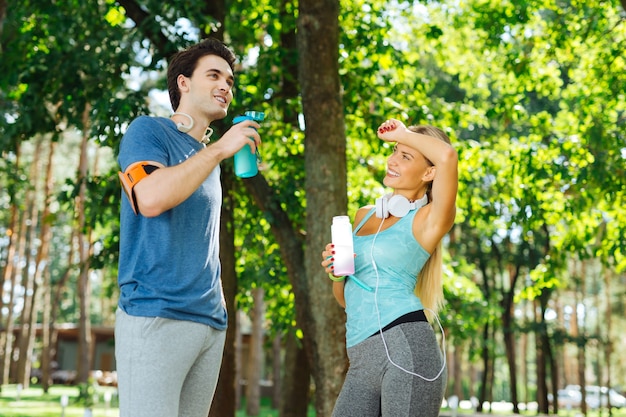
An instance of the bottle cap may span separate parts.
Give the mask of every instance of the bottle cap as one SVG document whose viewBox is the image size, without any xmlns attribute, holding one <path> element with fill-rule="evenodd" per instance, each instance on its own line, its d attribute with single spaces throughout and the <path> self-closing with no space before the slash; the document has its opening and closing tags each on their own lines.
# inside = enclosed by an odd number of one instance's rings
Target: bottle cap
<svg viewBox="0 0 626 417">
<path fill-rule="evenodd" d="M 350 222 L 350 220 L 349 216 L 345 215 L 341 215 L 339 216 L 334 216 L 333 219 L 333 223 L 338 222 Z"/>
<path fill-rule="evenodd" d="M 251 119 L 255 121 L 259 122 L 264 120 L 265 115 L 263 112 L 253 111 L 247 111 L 243 114 Z"/>
</svg>

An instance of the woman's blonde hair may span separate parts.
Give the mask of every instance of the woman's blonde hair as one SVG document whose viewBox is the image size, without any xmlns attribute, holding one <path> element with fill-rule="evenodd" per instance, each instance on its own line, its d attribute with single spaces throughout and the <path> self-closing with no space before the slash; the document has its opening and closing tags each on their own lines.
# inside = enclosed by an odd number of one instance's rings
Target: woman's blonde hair
<svg viewBox="0 0 626 417">
<path fill-rule="evenodd" d="M 433 313 L 437 314 L 444 304 L 444 300 L 442 278 L 442 244 L 441 240 L 418 275 L 415 293 L 420 299 L 426 311 L 427 316 L 430 318 Z"/>
<path fill-rule="evenodd" d="M 442 278 L 442 242 L 440 240 L 430 257 L 418 275 L 415 293 L 420 299 L 426 310 L 427 317 L 431 318 L 432 314 L 437 314 L 439 310 L 443 307 L 444 301 Z M 432 126 L 421 125 L 417 126 L 410 126 L 408 129 L 414 132 L 435 137 L 449 144 L 451 143 L 450 138 L 440 129 Z M 432 200 L 432 181 L 428 186 L 427 191 L 429 204 Z M 432 162 L 428 161 L 432 166 Z"/>
</svg>

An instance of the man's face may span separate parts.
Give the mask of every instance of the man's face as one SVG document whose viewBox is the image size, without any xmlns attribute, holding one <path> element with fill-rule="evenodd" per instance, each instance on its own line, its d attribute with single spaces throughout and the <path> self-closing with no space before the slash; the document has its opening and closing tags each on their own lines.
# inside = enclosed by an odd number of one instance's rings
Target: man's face
<svg viewBox="0 0 626 417">
<path fill-rule="evenodd" d="M 185 107 L 190 112 L 200 112 L 211 121 L 221 119 L 227 115 L 227 111 L 233 97 L 234 76 L 231 68 L 227 61 L 220 57 L 215 55 L 208 55 L 199 59 L 191 78 L 184 77 L 184 84 L 187 88 L 187 95 L 185 99 Z"/>
</svg>

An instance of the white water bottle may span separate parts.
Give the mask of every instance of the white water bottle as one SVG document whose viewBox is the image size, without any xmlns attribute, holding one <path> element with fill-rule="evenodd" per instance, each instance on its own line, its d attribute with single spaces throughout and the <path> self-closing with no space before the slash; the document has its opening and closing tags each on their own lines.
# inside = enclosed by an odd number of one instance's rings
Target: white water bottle
<svg viewBox="0 0 626 417">
<path fill-rule="evenodd" d="M 334 248 L 333 274 L 337 276 L 345 276 L 354 274 L 354 255 L 352 229 L 352 225 L 348 216 L 334 216 L 331 228 L 331 237 Z"/>
</svg>

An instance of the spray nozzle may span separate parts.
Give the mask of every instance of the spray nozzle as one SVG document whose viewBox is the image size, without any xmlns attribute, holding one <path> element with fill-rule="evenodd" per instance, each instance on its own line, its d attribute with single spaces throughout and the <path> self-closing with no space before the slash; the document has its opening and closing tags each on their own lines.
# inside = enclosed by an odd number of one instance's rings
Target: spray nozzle
<svg viewBox="0 0 626 417">
<path fill-rule="evenodd" d="M 264 112 L 252 111 L 246 111 L 244 114 L 253 120 L 259 122 L 263 121 L 265 116 Z"/>
</svg>

